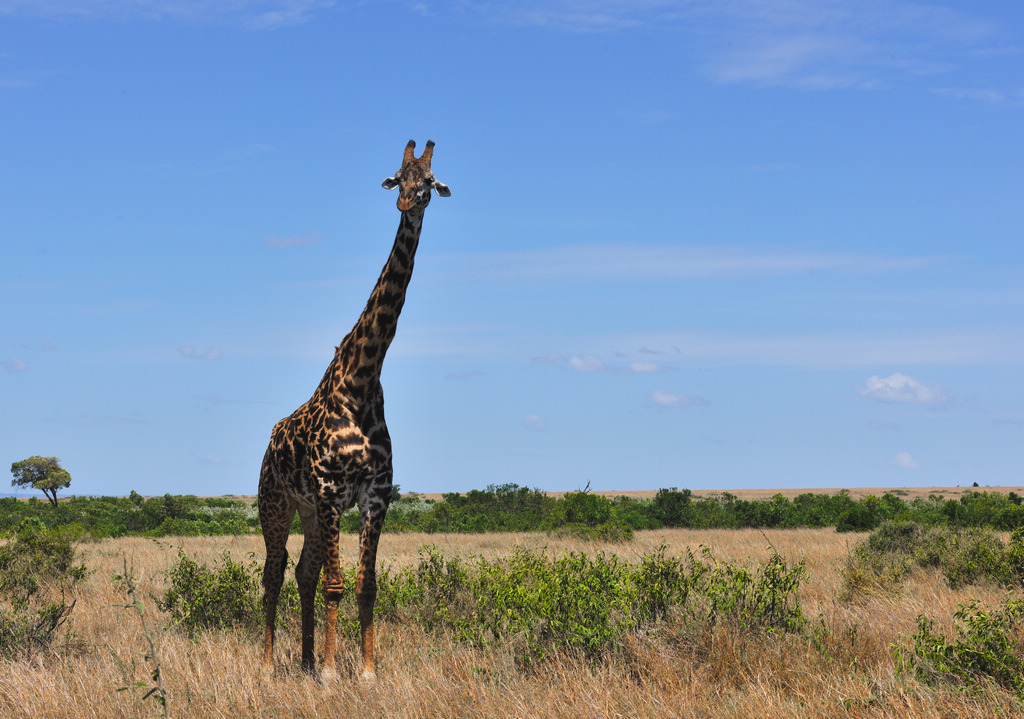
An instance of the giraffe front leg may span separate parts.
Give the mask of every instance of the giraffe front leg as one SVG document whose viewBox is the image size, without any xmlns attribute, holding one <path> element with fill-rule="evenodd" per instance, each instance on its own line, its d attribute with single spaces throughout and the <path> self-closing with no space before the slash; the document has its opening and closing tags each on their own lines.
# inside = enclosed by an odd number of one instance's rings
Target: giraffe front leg
<svg viewBox="0 0 1024 719">
<path fill-rule="evenodd" d="M 321 511 L 320 528 L 321 545 L 324 553 L 324 571 L 322 586 L 326 610 L 324 660 L 321 676 L 323 680 L 337 679 L 336 660 L 337 647 L 336 642 L 336 632 L 338 605 L 344 591 L 344 582 L 340 566 L 339 547 L 339 530 L 340 512 L 336 506 Z"/>
<path fill-rule="evenodd" d="M 375 649 L 374 610 L 377 593 L 376 566 L 376 557 L 378 542 L 387 509 L 387 503 L 378 500 L 366 508 L 361 508 L 360 552 L 358 572 L 356 578 L 356 598 L 361 631 L 362 679 L 371 679 L 375 677 Z"/>
</svg>

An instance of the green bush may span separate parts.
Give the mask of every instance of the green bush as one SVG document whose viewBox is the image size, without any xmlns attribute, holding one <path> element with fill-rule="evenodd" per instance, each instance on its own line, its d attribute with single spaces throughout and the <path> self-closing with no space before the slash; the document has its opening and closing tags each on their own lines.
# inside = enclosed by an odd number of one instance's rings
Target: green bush
<svg viewBox="0 0 1024 719">
<path fill-rule="evenodd" d="M 909 521 L 888 521 L 882 523 L 865 541 L 855 547 L 843 571 L 844 581 L 843 597 L 849 599 L 859 594 L 897 590 L 904 576 L 918 568 L 938 568 L 950 586 L 954 588 L 990 580 L 1005 586 L 1019 585 L 1024 577 L 1024 534 L 1015 533 L 1009 549 L 992 530 L 974 527 L 929 526 Z"/>
<path fill-rule="evenodd" d="M 56 638 L 59 629 L 68 620 L 75 603 L 67 601 L 66 593 L 85 578 L 86 572 L 84 565 L 76 563 L 76 552 L 73 544 L 74 532 L 44 529 L 38 520 L 29 518 L 24 520 L 18 532 L 0 547 L 0 657 L 26 656 L 37 650 L 49 647 Z"/>
<path fill-rule="evenodd" d="M 898 672 L 916 677 L 929 684 L 943 682 L 959 684 L 970 690 L 978 690 L 991 683 L 1013 692 L 1024 701 L 1024 640 L 1020 628 L 1024 614 L 1024 600 L 1006 600 L 999 610 L 990 613 L 979 609 L 978 602 L 962 605 L 954 615 L 957 639 L 950 639 L 942 634 L 934 632 L 934 621 L 924 615 L 918 616 L 918 631 L 911 636 L 912 648 L 894 647 Z"/>
<path fill-rule="evenodd" d="M 691 505 L 691 491 L 687 489 L 679 491 L 675 487 L 668 489 L 659 489 L 651 503 L 651 513 L 655 519 L 665 526 L 672 527 L 689 526 Z"/>
<path fill-rule="evenodd" d="M 610 520 L 612 512 L 612 502 L 607 497 L 587 492 L 568 492 L 563 496 L 562 501 L 564 506 L 565 520 L 567 524 L 597 525 L 606 523 Z"/>
<path fill-rule="evenodd" d="M 646 631 L 667 620 L 706 625 L 729 621 L 746 629 L 779 632 L 799 631 L 804 622 L 797 595 L 804 565 L 789 568 L 777 554 L 764 566 L 752 569 L 714 561 L 706 551 L 702 556 L 666 557 L 664 548 L 640 558 L 637 564 L 622 561 L 615 555 L 574 553 L 554 560 L 545 553 L 516 549 L 511 556 L 495 560 L 446 558 L 431 546 L 423 549 L 417 566 L 393 572 L 384 567 L 378 574 L 377 621 L 415 622 L 429 631 L 447 632 L 458 639 L 478 646 L 505 645 L 525 664 L 541 661 L 557 648 L 594 656 L 616 650 L 630 634 Z M 190 636 L 203 630 L 258 627 L 262 623 L 260 569 L 254 561 L 245 566 L 225 555 L 213 569 L 198 564 L 181 552 L 176 565 L 170 570 L 171 586 L 158 604 Z M 339 632 L 354 637 L 359 633 L 354 594 L 354 570 L 345 571 L 347 588 L 339 605 Z M 298 619 L 299 609 L 294 581 L 286 581 L 277 616 L 282 624 Z"/>
<path fill-rule="evenodd" d="M 170 613 L 174 624 L 180 625 L 190 636 L 204 630 L 237 627 L 253 629 L 262 623 L 261 596 L 258 565 L 253 561 L 249 566 L 236 562 L 226 553 L 222 555 L 219 565 L 213 568 L 199 565 L 179 549 L 177 564 L 167 571 L 172 585 L 157 602 L 159 608 Z"/>
</svg>

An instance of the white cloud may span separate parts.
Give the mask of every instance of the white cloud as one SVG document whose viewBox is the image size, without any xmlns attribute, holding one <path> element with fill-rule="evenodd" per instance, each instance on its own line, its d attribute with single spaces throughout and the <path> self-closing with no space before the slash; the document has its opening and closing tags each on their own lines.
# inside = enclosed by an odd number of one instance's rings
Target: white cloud
<svg viewBox="0 0 1024 719">
<path fill-rule="evenodd" d="M 631 362 L 627 367 L 627 372 L 638 373 L 651 373 L 656 372 L 660 369 L 657 364 L 649 362 Z"/>
<path fill-rule="evenodd" d="M 569 357 L 567 363 L 568 368 L 575 371 L 586 372 L 593 372 L 605 370 L 604 362 L 598 358 L 592 355 L 586 355 L 582 357 L 574 356 Z"/>
<path fill-rule="evenodd" d="M 862 396 L 881 401 L 933 404 L 944 402 L 948 398 L 936 387 L 928 387 L 910 377 L 897 372 L 883 379 L 874 374 L 866 381 L 864 389 L 858 390 Z"/>
<path fill-rule="evenodd" d="M 527 429 L 534 431 L 542 431 L 546 429 L 546 425 L 542 418 L 535 414 L 527 414 L 523 420 L 523 426 Z"/>
<path fill-rule="evenodd" d="M 687 407 L 704 406 L 708 404 L 707 400 L 698 396 L 672 393 L 659 390 L 655 390 L 650 396 L 650 401 L 656 405 L 662 407 Z"/>
<path fill-rule="evenodd" d="M 907 452 L 899 452 L 890 462 L 895 466 L 907 469 L 918 469 L 920 466 L 918 462 Z"/>
<path fill-rule="evenodd" d="M 222 358 L 219 349 L 215 348 L 210 348 L 205 352 L 201 353 L 191 346 L 183 346 L 178 349 L 179 355 L 185 359 L 191 359 L 207 361 L 217 361 Z"/>
<path fill-rule="evenodd" d="M 11 372 L 16 372 L 25 371 L 27 367 L 26 363 L 21 358 L 15 357 L 8 360 L 0 361 L 0 366 L 3 366 L 6 371 Z"/>
<path fill-rule="evenodd" d="M 595 372 L 610 371 L 631 374 L 645 374 L 664 371 L 669 371 L 676 368 L 647 361 L 631 361 L 624 365 L 619 363 L 608 364 L 599 357 L 589 354 L 580 356 L 576 355 L 566 357 L 558 353 L 551 353 L 545 356 L 532 358 L 531 362 L 539 364 L 544 364 L 580 372 Z M 615 357 L 624 357 L 622 352 L 614 352 Z"/>
</svg>

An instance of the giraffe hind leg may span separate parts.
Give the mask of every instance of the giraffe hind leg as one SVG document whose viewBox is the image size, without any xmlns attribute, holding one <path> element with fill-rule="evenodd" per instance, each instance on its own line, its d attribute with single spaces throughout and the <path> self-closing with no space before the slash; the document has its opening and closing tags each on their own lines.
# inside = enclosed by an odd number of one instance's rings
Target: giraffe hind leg
<svg viewBox="0 0 1024 719">
<path fill-rule="evenodd" d="M 315 671 L 315 646 L 314 627 L 315 597 L 317 584 L 323 564 L 323 554 L 315 508 L 299 505 L 299 512 L 304 534 L 303 546 L 299 561 L 296 567 L 296 577 L 299 593 L 301 612 L 302 669 L 311 674 Z"/>
<path fill-rule="evenodd" d="M 292 508 L 271 518 L 265 502 L 261 496 L 260 507 L 261 521 L 266 550 L 266 557 L 262 581 L 264 590 L 263 603 L 265 630 L 263 665 L 265 669 L 272 669 L 277 607 L 288 559 L 287 542 L 291 522 L 294 512 Z"/>
</svg>

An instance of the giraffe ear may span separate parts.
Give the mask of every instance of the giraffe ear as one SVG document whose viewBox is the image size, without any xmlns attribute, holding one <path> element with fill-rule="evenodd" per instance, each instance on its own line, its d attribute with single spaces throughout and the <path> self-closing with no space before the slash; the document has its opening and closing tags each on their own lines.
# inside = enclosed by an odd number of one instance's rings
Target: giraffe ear
<svg viewBox="0 0 1024 719">
<path fill-rule="evenodd" d="M 399 187 L 399 183 L 396 178 L 392 176 L 387 178 L 382 182 L 382 186 L 384 189 L 391 190 L 395 189 Z"/>
<path fill-rule="evenodd" d="M 444 197 L 449 197 L 451 194 L 449 187 L 443 183 L 436 180 L 436 179 L 432 181 L 432 186 L 439 196 Z"/>
</svg>

